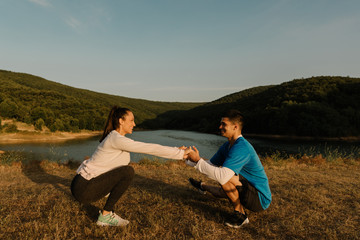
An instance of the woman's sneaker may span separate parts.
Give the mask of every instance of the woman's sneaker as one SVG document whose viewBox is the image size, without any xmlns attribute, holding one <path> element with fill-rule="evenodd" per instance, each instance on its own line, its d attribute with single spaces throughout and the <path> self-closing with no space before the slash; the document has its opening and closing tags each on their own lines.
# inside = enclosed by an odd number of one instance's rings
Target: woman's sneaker
<svg viewBox="0 0 360 240">
<path fill-rule="evenodd" d="M 232 215 L 225 221 L 225 224 L 230 227 L 237 228 L 243 227 L 244 225 L 249 223 L 249 220 L 246 213 L 244 214 L 241 213 L 237 211 L 234 211 Z"/>
<path fill-rule="evenodd" d="M 202 188 L 201 183 L 203 181 L 198 181 L 192 178 L 189 178 L 189 181 L 192 186 L 197 189 L 199 193 L 204 194 L 206 194 L 206 191 Z"/>
<path fill-rule="evenodd" d="M 100 226 L 125 226 L 130 223 L 129 222 L 128 220 L 123 219 L 113 212 L 108 213 L 110 214 L 103 215 L 101 211 L 99 211 L 99 215 L 96 224 Z"/>
</svg>

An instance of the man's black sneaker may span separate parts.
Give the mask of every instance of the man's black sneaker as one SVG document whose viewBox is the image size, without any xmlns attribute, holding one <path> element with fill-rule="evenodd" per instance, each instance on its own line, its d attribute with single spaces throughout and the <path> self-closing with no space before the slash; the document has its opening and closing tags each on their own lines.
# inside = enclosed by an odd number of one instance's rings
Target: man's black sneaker
<svg viewBox="0 0 360 240">
<path fill-rule="evenodd" d="M 192 178 L 189 178 L 189 181 L 191 185 L 195 188 L 202 194 L 206 194 L 206 191 L 202 188 L 201 183 L 201 181 L 198 181 Z"/>
<path fill-rule="evenodd" d="M 225 221 L 225 224 L 230 227 L 237 228 L 243 227 L 244 225 L 249 223 L 249 220 L 246 214 L 247 213 L 243 214 L 237 211 L 234 211 L 232 215 Z"/>
</svg>

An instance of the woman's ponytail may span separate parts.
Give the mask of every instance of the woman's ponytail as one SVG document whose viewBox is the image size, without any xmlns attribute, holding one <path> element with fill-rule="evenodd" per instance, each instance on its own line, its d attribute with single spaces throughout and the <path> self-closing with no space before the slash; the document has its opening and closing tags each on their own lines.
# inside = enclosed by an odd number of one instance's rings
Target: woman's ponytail
<svg viewBox="0 0 360 240">
<path fill-rule="evenodd" d="M 100 140 L 100 142 L 102 142 L 110 132 L 119 128 L 120 126 L 119 120 L 120 118 L 124 118 L 128 111 L 129 113 L 130 111 L 130 110 L 126 108 L 121 108 L 117 106 L 113 106 L 109 113 L 108 118 L 106 122 L 103 134 Z"/>
</svg>

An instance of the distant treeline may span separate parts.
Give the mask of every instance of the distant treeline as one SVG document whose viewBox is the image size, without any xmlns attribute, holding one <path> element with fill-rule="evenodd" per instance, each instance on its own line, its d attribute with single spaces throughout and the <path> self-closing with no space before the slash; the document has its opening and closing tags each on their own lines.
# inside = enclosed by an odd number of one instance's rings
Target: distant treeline
<svg viewBox="0 0 360 240">
<path fill-rule="evenodd" d="M 290 135 L 301 136 L 330 137 L 360 136 L 360 78 L 322 76 L 305 79 L 299 79 L 277 85 L 255 87 L 235 93 L 205 104 L 199 103 L 160 102 L 129 98 L 99 93 L 71 87 L 50 81 L 31 75 L 0 70 L 0 117 L 7 118 L 13 118 L 26 123 L 33 124 L 38 129 L 45 125 L 52 131 L 77 131 L 82 129 L 93 130 L 102 130 L 111 106 L 117 105 L 129 108 L 134 112 L 138 126 L 145 129 L 168 129 L 191 130 L 212 133 L 218 132 L 219 121 L 224 111 L 231 109 L 238 109 L 244 114 L 246 121 L 244 129 L 244 133 Z"/>
<path fill-rule="evenodd" d="M 211 133 L 218 132 L 219 121 L 223 112 L 232 108 L 240 110 L 245 116 L 246 121 L 244 129 L 244 133 L 290 135 L 301 136 L 330 137 L 360 136 L 360 79 L 347 77 L 332 77 L 322 76 L 295 80 L 278 85 L 258 87 L 249 89 L 226 96 L 217 100 L 194 108 L 187 111 L 174 111 L 159 115 L 157 119 L 143 122 L 143 125 L 147 127 L 159 127 L 173 129 L 193 130 Z M 159 126 L 160 121 L 163 125 Z"/>
<path fill-rule="evenodd" d="M 129 98 L 100 93 L 71 87 L 28 74 L 0 70 L 0 117 L 7 118 L 12 118 L 25 123 L 33 124 L 37 129 L 41 129 L 44 125 L 52 131 L 71 131 L 75 132 L 82 129 L 93 130 L 102 130 L 110 108 L 114 105 L 130 108 L 134 113 L 136 117 L 136 122 L 140 125 L 143 121 L 156 118 L 160 114 L 175 110 L 187 110 L 199 105 L 199 103 L 160 102 Z"/>
</svg>

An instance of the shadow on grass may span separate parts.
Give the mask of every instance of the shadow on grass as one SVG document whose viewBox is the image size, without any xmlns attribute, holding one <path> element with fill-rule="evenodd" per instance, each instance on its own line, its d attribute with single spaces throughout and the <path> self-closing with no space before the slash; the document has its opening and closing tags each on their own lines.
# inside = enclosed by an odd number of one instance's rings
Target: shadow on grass
<svg viewBox="0 0 360 240">
<path fill-rule="evenodd" d="M 54 175 L 50 174 L 41 166 L 41 162 L 39 161 L 32 161 L 21 165 L 23 166 L 22 167 L 22 171 L 25 176 L 30 180 L 35 183 L 40 184 L 49 184 L 51 185 L 61 192 L 63 192 L 66 196 L 71 197 L 72 197 L 70 192 L 68 186 L 70 186 L 71 180 L 69 179 Z"/>
<path fill-rule="evenodd" d="M 72 195 L 70 189 L 72 179 L 65 178 L 55 175 L 48 173 L 41 165 L 41 161 L 30 161 L 22 164 L 22 171 L 25 176 L 30 180 L 35 183 L 40 184 L 47 184 L 51 185 L 60 192 L 64 193 L 67 198 L 75 202 L 76 200 Z M 97 219 L 99 208 L 96 207 L 90 204 L 83 204 L 79 203 L 82 210 L 85 211 L 88 217 L 93 220 Z M 70 168 L 74 168 L 71 165 Z"/>
<path fill-rule="evenodd" d="M 225 200 L 221 199 L 217 199 L 209 195 L 204 195 L 200 194 L 190 187 L 186 187 L 179 185 L 172 185 L 159 180 L 149 178 L 136 174 L 134 179 L 133 186 L 146 192 L 159 195 L 162 199 L 166 199 L 174 203 L 179 202 L 191 208 L 195 211 L 202 215 L 207 219 L 217 222 L 222 222 L 225 217 L 229 216 L 229 203 Z"/>
<path fill-rule="evenodd" d="M 172 185 L 159 180 L 149 178 L 136 174 L 133 181 L 132 186 L 133 187 L 149 193 L 158 195 L 163 199 L 167 199 L 173 202 L 179 202 L 190 207 L 201 214 L 207 219 L 215 221 L 222 221 L 224 216 L 227 216 L 228 213 L 221 204 L 229 204 L 225 201 L 219 201 L 216 199 L 206 196 L 200 194 L 188 187 L 177 185 Z M 65 196 L 75 202 L 76 201 L 72 195 L 70 189 L 72 179 L 65 178 L 48 173 L 41 165 L 41 161 L 33 161 L 22 165 L 22 172 L 31 181 L 38 184 L 47 184 L 51 185 L 60 192 L 64 193 Z M 80 204 L 80 208 L 85 212 L 90 219 L 96 221 L 100 209 L 92 204 Z M 141 219 L 146 219 L 140 216 L 139 216 Z M 117 204 L 121 204 L 121 200 Z"/>
</svg>

